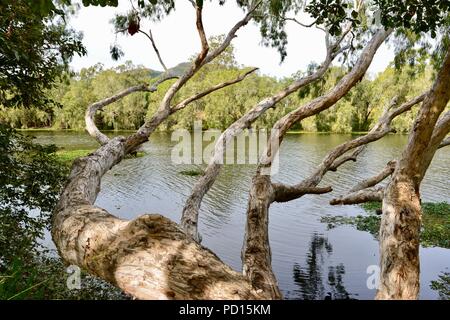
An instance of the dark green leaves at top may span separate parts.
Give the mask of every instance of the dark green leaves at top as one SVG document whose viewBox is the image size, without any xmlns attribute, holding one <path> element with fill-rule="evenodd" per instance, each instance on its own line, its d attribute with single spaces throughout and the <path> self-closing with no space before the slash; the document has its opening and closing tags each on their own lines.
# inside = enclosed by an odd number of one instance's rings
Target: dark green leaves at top
<svg viewBox="0 0 450 320">
<path fill-rule="evenodd" d="M 86 6 L 91 6 L 89 5 L 98 6 L 103 6 L 101 7 L 110 6 L 117 7 L 118 5 L 118 0 L 82 0 L 83 5 Z"/>
<path fill-rule="evenodd" d="M 26 107 L 41 106 L 45 103 L 45 90 L 51 88 L 56 80 L 68 69 L 68 63 L 75 54 L 82 55 L 86 53 L 81 41 L 81 35 L 67 26 L 67 17 L 62 11 L 65 7 L 56 8 L 51 1 L 36 1 L 31 4 L 29 0 L 20 0 L 14 1 L 0 1 L 0 105 L 7 107 L 22 105 Z"/>
<path fill-rule="evenodd" d="M 381 0 L 374 0 L 375 4 L 379 7 L 381 15 L 381 22 L 384 26 L 394 28 L 403 27 L 411 30 L 417 33 L 424 32 L 430 32 L 430 35 L 434 38 L 439 27 L 444 24 L 448 16 L 450 8 L 450 0 L 425 0 L 403 1 Z"/>
</svg>

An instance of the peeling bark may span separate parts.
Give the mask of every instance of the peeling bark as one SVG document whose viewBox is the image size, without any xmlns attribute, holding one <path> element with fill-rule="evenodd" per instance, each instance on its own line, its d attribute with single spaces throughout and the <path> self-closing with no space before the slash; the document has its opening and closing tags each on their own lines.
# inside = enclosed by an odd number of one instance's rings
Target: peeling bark
<svg viewBox="0 0 450 320">
<path fill-rule="evenodd" d="M 408 143 L 398 163 L 391 180 L 385 190 L 383 200 L 383 212 L 380 230 L 380 262 L 381 272 L 380 286 L 376 294 L 376 299 L 417 299 L 419 294 L 419 278 L 420 274 L 419 251 L 419 240 L 421 221 L 420 184 L 438 147 L 450 129 L 450 124 L 446 113 L 438 123 L 439 116 L 445 109 L 450 97 L 450 48 L 432 88 L 425 98 L 420 109 L 409 137 Z"/>
<path fill-rule="evenodd" d="M 52 236 L 60 255 L 66 263 L 75 264 L 100 277 L 114 284 L 129 294 L 140 299 L 267 299 L 274 297 L 269 293 L 256 289 L 248 279 L 225 264 L 212 252 L 189 238 L 175 222 L 156 214 L 144 215 L 130 221 L 120 219 L 112 215 L 105 210 L 94 205 L 100 186 L 102 176 L 124 158 L 126 154 L 140 146 L 159 125 L 178 109 L 172 110 L 171 103 L 176 93 L 204 64 L 218 56 L 228 46 L 238 29 L 251 19 L 251 13 L 233 27 L 223 43 L 216 50 L 209 52 L 202 24 L 201 8 L 196 7 L 197 25 L 203 48 L 188 71 L 176 80 L 166 93 L 153 117 L 148 121 L 132 136 L 109 139 L 98 131 L 93 121 L 93 116 L 98 109 L 131 93 L 142 90 L 147 91 L 148 85 L 133 87 L 89 107 L 86 116 L 88 130 L 102 145 L 99 149 L 85 157 L 80 158 L 74 161 L 68 181 L 62 192 L 52 218 Z M 183 107 L 206 94 L 201 94 L 184 101 Z M 210 92 L 224 87 L 219 85 L 213 88 Z"/>
<path fill-rule="evenodd" d="M 339 81 L 337 85 L 328 93 L 319 97 L 287 114 L 275 123 L 269 142 L 269 146 L 264 152 L 259 161 L 259 165 L 256 174 L 253 179 L 248 201 L 246 231 L 242 252 L 244 273 L 250 277 L 254 287 L 273 292 L 279 290 L 271 265 L 271 256 L 268 232 L 269 214 L 270 204 L 276 200 L 276 196 L 281 200 L 287 200 L 295 194 L 299 196 L 308 188 L 314 192 L 321 191 L 325 192 L 330 189 L 319 189 L 315 188 L 320 181 L 322 176 L 339 156 L 343 155 L 345 147 L 335 151 L 324 160 L 318 174 L 315 174 L 310 178 L 295 186 L 284 186 L 280 184 L 276 185 L 276 193 L 269 175 L 262 173 L 269 172 L 277 150 L 270 146 L 278 146 L 289 129 L 296 122 L 318 113 L 332 106 L 348 92 L 362 78 L 370 64 L 378 48 L 390 34 L 392 30 L 380 30 L 372 38 L 361 54 L 353 69 Z M 290 194 L 283 195 L 283 190 Z M 263 275 L 260 270 L 264 270 Z"/>
<path fill-rule="evenodd" d="M 268 227 L 269 223 L 269 205 L 273 201 L 274 191 L 268 175 L 258 175 L 253 178 L 251 191 L 249 197 L 244 243 L 242 251 L 243 273 L 250 280 L 254 287 L 263 290 L 263 292 L 267 292 L 276 299 L 281 299 L 282 295 L 279 289 L 277 281 L 272 269 Z"/>
<path fill-rule="evenodd" d="M 387 187 L 384 193 L 382 209 L 382 217 L 380 229 L 380 265 L 381 271 L 380 286 L 377 292 L 376 299 L 417 299 L 419 292 L 419 276 L 420 272 L 419 257 L 419 240 L 421 221 L 421 213 L 420 198 L 415 190 L 414 183 L 407 177 L 401 177 L 397 175 Z"/>
</svg>

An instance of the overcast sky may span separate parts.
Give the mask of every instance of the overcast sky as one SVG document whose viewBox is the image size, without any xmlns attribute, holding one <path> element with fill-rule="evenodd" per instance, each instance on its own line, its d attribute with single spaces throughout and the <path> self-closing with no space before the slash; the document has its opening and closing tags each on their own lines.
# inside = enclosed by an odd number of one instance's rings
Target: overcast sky
<svg viewBox="0 0 450 320">
<path fill-rule="evenodd" d="M 84 34 L 84 43 L 88 52 L 87 56 L 73 58 L 72 68 L 77 71 L 84 67 L 88 67 L 98 62 L 102 63 L 107 67 L 114 66 L 130 60 L 136 65 L 140 64 L 152 69 L 162 70 L 148 40 L 141 33 L 133 36 L 118 36 L 118 42 L 125 53 L 124 57 L 116 63 L 110 57 L 109 50 L 110 44 L 114 42 L 115 35 L 109 22 L 116 12 L 126 12 L 129 8 L 129 1 L 121 0 L 118 8 L 106 7 L 82 7 L 76 17 L 72 18 L 71 25 Z M 288 25 L 288 56 L 280 66 L 280 56 L 276 49 L 263 47 L 260 43 L 261 39 L 258 28 L 255 24 L 251 23 L 238 31 L 238 37 L 233 40 L 237 62 L 243 65 L 259 67 L 262 73 L 278 77 L 289 76 L 299 70 L 305 70 L 308 64 L 313 61 L 320 63 L 325 57 L 324 33 L 314 28 L 304 29 L 293 23 Z M 200 46 L 198 37 L 195 27 L 195 12 L 188 1 L 177 0 L 177 9 L 169 16 L 157 23 L 147 21 L 141 22 L 141 29 L 145 31 L 150 27 L 164 61 L 169 68 L 181 62 L 185 62 L 190 56 L 199 51 Z M 235 1 L 227 1 L 224 6 L 218 6 L 217 1 L 205 2 L 203 13 L 204 17 L 204 26 L 208 37 L 226 33 L 244 14 L 242 10 L 236 6 Z M 368 72 L 374 74 L 383 70 L 393 58 L 392 51 L 384 44 L 377 53 Z"/>
</svg>

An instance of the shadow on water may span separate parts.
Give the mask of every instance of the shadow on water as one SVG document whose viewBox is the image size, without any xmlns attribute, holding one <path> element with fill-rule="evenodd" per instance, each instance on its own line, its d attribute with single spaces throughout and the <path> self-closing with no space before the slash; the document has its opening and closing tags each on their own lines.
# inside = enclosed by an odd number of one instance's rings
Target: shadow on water
<svg viewBox="0 0 450 320">
<path fill-rule="evenodd" d="M 343 276 L 345 273 L 345 268 L 342 263 L 335 266 L 328 266 L 327 272 L 324 272 L 325 260 L 332 255 L 333 248 L 328 239 L 314 232 L 311 238 L 305 266 L 295 263 L 293 269 L 293 275 L 294 283 L 299 287 L 294 292 L 296 297 L 305 300 L 334 300 L 351 299 L 351 295 L 346 289 L 343 282 Z"/>
</svg>

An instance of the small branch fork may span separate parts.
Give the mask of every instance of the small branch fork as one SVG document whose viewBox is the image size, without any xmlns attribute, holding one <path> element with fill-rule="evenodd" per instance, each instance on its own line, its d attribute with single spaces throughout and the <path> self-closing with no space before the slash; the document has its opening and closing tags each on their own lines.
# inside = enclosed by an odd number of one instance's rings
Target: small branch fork
<svg viewBox="0 0 450 320">
<path fill-rule="evenodd" d="M 349 190 L 348 194 L 335 198 L 330 201 L 330 205 L 342 205 L 357 204 L 372 201 L 382 201 L 384 193 L 384 187 L 377 185 L 389 177 L 393 175 L 398 164 L 398 160 L 390 160 L 387 164 L 380 172 L 375 175 L 365 179 L 358 183 L 353 188 Z M 448 112 L 442 116 L 435 126 L 431 140 L 430 147 L 437 144 L 437 149 L 439 149 L 450 145 L 450 137 L 446 137 L 450 130 L 450 112 Z M 427 92 L 422 95 L 410 101 L 409 104 L 422 102 L 429 92 Z M 402 110 L 401 107 L 391 112 L 395 116 L 399 114 Z"/>
</svg>

